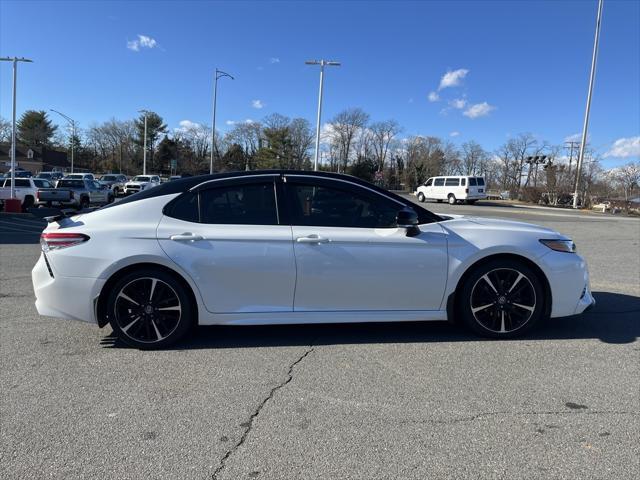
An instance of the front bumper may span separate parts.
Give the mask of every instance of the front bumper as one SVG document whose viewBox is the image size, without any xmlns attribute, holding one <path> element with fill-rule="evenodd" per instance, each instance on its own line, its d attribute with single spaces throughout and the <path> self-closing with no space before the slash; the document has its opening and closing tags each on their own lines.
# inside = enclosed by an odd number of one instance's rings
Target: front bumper
<svg viewBox="0 0 640 480">
<path fill-rule="evenodd" d="M 48 266 L 42 253 L 32 272 L 32 279 L 36 300 L 35 304 L 39 314 L 53 317 L 83 321 L 97 324 L 95 305 L 100 292 L 107 280 L 79 277 L 64 277 L 57 274 L 54 270 L 50 271 L 51 261 Z"/>
</svg>

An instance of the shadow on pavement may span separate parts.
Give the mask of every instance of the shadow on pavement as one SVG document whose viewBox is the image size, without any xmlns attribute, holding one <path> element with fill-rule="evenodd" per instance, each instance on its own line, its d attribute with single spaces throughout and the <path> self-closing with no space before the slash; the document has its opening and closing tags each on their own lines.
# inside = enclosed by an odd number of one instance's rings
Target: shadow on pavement
<svg viewBox="0 0 640 480">
<path fill-rule="evenodd" d="M 470 334 L 463 328 L 444 322 L 400 322 L 390 323 L 328 324 L 304 325 L 240 326 L 199 326 L 191 336 L 172 348 L 179 350 L 217 348 L 245 348 L 287 346 L 351 344 L 456 342 L 463 341 L 501 341 L 480 338 Z M 521 341 L 588 339 L 598 339 L 603 342 L 613 344 L 624 344 L 634 342 L 640 335 L 640 297 L 607 292 L 594 292 L 597 304 L 593 310 L 581 315 L 551 319 Z M 101 344 L 108 348 L 130 348 L 111 334 L 102 339 Z"/>
</svg>

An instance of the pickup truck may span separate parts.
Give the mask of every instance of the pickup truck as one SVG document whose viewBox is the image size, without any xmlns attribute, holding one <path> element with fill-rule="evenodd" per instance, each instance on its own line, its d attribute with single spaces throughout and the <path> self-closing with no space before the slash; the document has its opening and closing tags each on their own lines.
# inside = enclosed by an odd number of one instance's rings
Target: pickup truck
<svg viewBox="0 0 640 480">
<path fill-rule="evenodd" d="M 130 181 L 125 184 L 124 191 L 125 195 L 134 194 L 144 190 L 160 185 L 160 180 L 159 176 L 155 175 L 137 175 Z"/>
<path fill-rule="evenodd" d="M 38 190 L 42 188 L 53 188 L 53 184 L 49 181 L 45 179 L 35 178 L 15 178 L 15 198 L 21 200 L 23 212 L 35 205 Z M 9 199 L 11 195 L 11 177 L 0 180 L 0 203 L 3 204 L 5 199 Z"/>
<path fill-rule="evenodd" d="M 58 181 L 56 188 L 45 188 L 37 190 L 36 199 L 36 205 L 41 206 L 52 206 L 73 207 L 81 209 L 87 208 L 91 205 L 104 205 L 112 202 L 114 198 L 112 191 L 106 186 L 102 186 L 96 180 L 70 179 L 64 178 Z"/>
</svg>

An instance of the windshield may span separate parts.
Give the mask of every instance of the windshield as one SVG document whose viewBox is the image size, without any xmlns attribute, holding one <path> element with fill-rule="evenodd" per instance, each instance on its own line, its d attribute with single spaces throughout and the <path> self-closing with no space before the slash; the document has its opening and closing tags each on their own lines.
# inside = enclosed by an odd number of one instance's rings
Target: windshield
<svg viewBox="0 0 640 480">
<path fill-rule="evenodd" d="M 150 177 L 146 176 L 137 176 L 133 178 L 133 181 L 143 182 L 147 182 L 150 181 Z"/>
<path fill-rule="evenodd" d="M 105 181 L 113 181 L 117 180 L 117 177 L 114 175 L 102 175 L 104 176 L 100 177 L 100 180 Z"/>
</svg>

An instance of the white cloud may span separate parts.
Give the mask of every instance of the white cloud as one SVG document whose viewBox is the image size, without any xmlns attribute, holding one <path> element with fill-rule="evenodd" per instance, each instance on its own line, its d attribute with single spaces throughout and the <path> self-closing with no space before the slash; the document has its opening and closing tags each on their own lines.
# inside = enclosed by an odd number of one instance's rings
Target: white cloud
<svg viewBox="0 0 640 480">
<path fill-rule="evenodd" d="M 466 106 L 467 102 L 465 98 L 461 98 L 459 99 L 454 99 L 449 102 L 450 106 L 456 109 L 462 109 Z"/>
<path fill-rule="evenodd" d="M 139 52 L 141 48 L 145 48 L 152 49 L 158 46 L 157 42 L 154 38 L 144 35 L 137 34 L 137 40 L 127 41 L 127 48 L 133 51 Z"/>
<path fill-rule="evenodd" d="M 199 123 L 193 122 L 189 120 L 183 120 L 179 122 L 179 127 L 175 128 L 174 127 L 174 131 L 179 132 L 185 132 L 194 129 L 202 127 Z"/>
<path fill-rule="evenodd" d="M 269 60 L 270 63 L 273 64 L 280 63 L 280 59 L 277 57 L 271 57 Z"/>
<path fill-rule="evenodd" d="M 582 136 L 581 133 L 575 133 L 575 134 L 565 137 L 564 140 L 565 142 L 580 141 Z"/>
<path fill-rule="evenodd" d="M 452 137 L 456 137 L 460 135 L 460 132 L 456 131 L 451 131 L 449 135 Z"/>
<path fill-rule="evenodd" d="M 431 102 L 435 102 L 439 100 L 440 98 L 437 92 L 433 91 L 428 94 L 428 100 Z"/>
<path fill-rule="evenodd" d="M 253 119 L 248 118 L 243 121 L 227 120 L 225 121 L 226 125 L 231 126 L 244 123 L 247 124 L 251 124 L 255 122 Z"/>
<path fill-rule="evenodd" d="M 265 105 L 261 100 L 257 99 L 251 101 L 251 103 L 253 108 L 258 109 L 262 109 Z"/>
<path fill-rule="evenodd" d="M 627 157 L 640 157 L 640 135 L 635 137 L 621 138 L 616 140 L 608 151 L 603 155 L 606 157 L 629 158 Z"/>
<path fill-rule="evenodd" d="M 496 109 L 496 107 L 491 105 L 486 102 L 470 105 L 462 114 L 472 119 L 488 115 L 492 111 Z"/>
<path fill-rule="evenodd" d="M 442 89 L 456 86 L 460 85 L 462 81 L 465 77 L 469 71 L 468 69 L 460 69 L 453 71 L 448 71 L 442 76 L 438 90 L 442 90 Z"/>
</svg>

